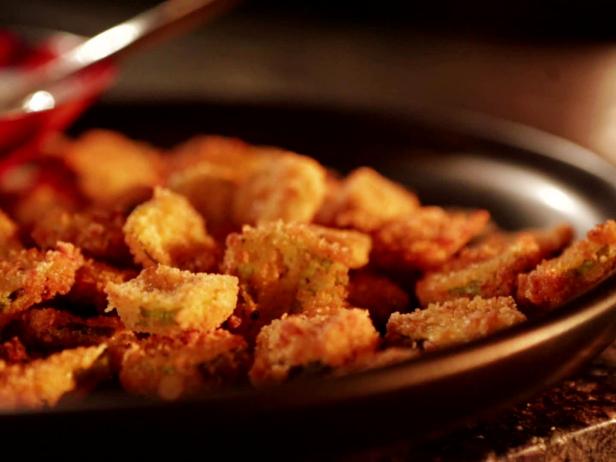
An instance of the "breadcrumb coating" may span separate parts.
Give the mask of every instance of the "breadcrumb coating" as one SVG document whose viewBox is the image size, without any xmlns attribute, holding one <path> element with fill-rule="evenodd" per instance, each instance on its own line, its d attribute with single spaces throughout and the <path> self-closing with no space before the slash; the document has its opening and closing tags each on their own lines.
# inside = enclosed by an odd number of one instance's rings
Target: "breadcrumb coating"
<svg viewBox="0 0 616 462">
<path fill-rule="evenodd" d="M 434 302 L 440 302 L 461 297 L 479 296 L 486 298 L 499 296 L 514 295 L 518 275 L 535 267 L 542 259 L 559 251 L 572 239 L 572 229 L 568 226 L 560 226 L 548 231 L 532 231 L 520 232 L 510 236 L 500 235 L 489 237 L 482 243 L 462 250 L 458 256 L 447 262 L 437 271 L 428 273 L 416 284 L 416 293 L 422 305 Z"/>
<path fill-rule="evenodd" d="M 109 283 L 106 288 L 109 304 L 108 310 L 116 309 L 126 327 L 137 332 L 168 334 L 191 328 L 203 331 L 213 330 L 220 326 L 233 312 L 236 306 L 238 290 L 238 279 L 233 276 L 217 274 L 193 273 L 162 265 L 145 268 L 136 278 L 124 283 Z"/>
<path fill-rule="evenodd" d="M 368 309 L 372 319 L 375 324 L 380 327 L 384 326 L 392 313 L 406 309 L 409 305 L 409 296 L 405 291 L 388 277 L 366 270 L 361 270 L 351 274 L 350 279 L 348 301 L 350 305 Z"/>
<path fill-rule="evenodd" d="M 470 212 L 450 212 L 438 207 L 422 207 L 414 212 L 413 216 L 388 222 L 373 234 L 373 251 L 372 258 L 381 267 L 406 271 L 422 270 L 424 271 L 436 268 L 449 259 L 474 237 L 481 233 L 489 221 L 489 213 L 483 209 Z"/>
<path fill-rule="evenodd" d="M 233 217 L 236 225 L 251 224 L 251 225 L 280 219 L 286 222 L 299 222 L 306 223 L 311 221 L 321 204 L 325 195 L 325 169 L 317 162 L 310 158 L 291 153 L 285 153 L 262 161 L 245 181 L 240 184 L 233 201 Z"/>
<path fill-rule="evenodd" d="M 404 314 L 396 313 L 392 314 L 387 325 L 387 342 L 392 345 L 409 346 L 424 351 L 430 351 L 465 343 L 484 337 L 526 320 L 525 316 L 518 310 L 512 297 L 497 297 L 485 299 L 478 297 L 471 298 L 460 298 L 442 303 L 429 304 L 427 308 Z"/>
<path fill-rule="evenodd" d="M 135 195 L 140 195 L 143 190 L 151 189 L 162 181 L 161 170 L 162 161 L 158 151 L 144 143 L 137 142 L 115 132 L 104 130 L 90 130 L 71 142 L 67 143 L 63 158 L 76 175 L 80 189 L 87 198 L 97 204 L 111 205 Z"/>
<path fill-rule="evenodd" d="M 34 308 L 21 313 L 17 319 L 14 326 L 23 342 L 30 348 L 41 349 L 51 351 L 82 346 L 88 346 L 101 344 L 114 334 L 123 329 L 120 319 L 114 316 L 99 316 L 86 318 L 77 316 L 66 311 L 47 307 L 49 308 Z"/>
<path fill-rule="evenodd" d="M 333 376 L 342 376 L 350 374 L 389 366 L 411 360 L 419 357 L 421 353 L 417 349 L 398 347 L 390 347 L 383 350 L 371 352 L 359 356 L 350 363 L 333 371 Z"/>
<path fill-rule="evenodd" d="M 302 314 L 298 315 L 285 316 L 264 327 L 257 337 L 254 362 L 249 374 L 251 382 L 256 386 L 276 384 L 301 375 L 317 373 L 326 373 L 351 362 L 360 355 L 374 350 L 377 345 L 379 336 L 371 322 L 367 311 L 360 309 L 341 309 L 332 314 L 308 316 Z"/>
<path fill-rule="evenodd" d="M 596 226 L 587 233 L 586 239 L 574 243 L 569 247 L 558 257 L 542 262 L 538 267 L 528 274 L 519 274 L 518 281 L 517 300 L 523 305 L 540 309 L 552 309 L 566 302 L 597 284 L 613 273 L 616 268 L 616 222 L 611 219 L 604 223 Z"/>
<path fill-rule="evenodd" d="M 205 223 L 198 213 L 183 196 L 162 188 L 156 188 L 152 199 L 141 204 L 129 215 L 123 228 L 126 242 L 136 262 L 146 267 L 160 264 L 198 272 L 208 272 L 217 269 L 220 254 L 214 239 L 207 234 Z"/>
<path fill-rule="evenodd" d="M 192 332 L 184 332 L 172 337 L 153 336 L 138 343 L 136 348 L 129 349 L 124 355 L 121 366 L 120 380 L 126 390 L 134 394 L 160 398 L 164 400 L 175 400 L 181 398 L 214 391 L 230 385 L 235 385 L 245 380 L 249 357 L 245 340 L 241 337 L 220 329 L 208 333 Z"/>
<path fill-rule="evenodd" d="M 11 410 L 21 408 L 39 408 L 55 405 L 63 396 L 77 388 L 79 374 L 91 368 L 107 347 L 102 344 L 97 346 L 68 349 L 52 355 L 47 358 L 35 360 L 28 363 L 10 365 L 0 360 L 0 410 Z"/>
<path fill-rule="evenodd" d="M 396 219 L 403 219 L 412 215 L 420 205 L 417 196 L 402 186 L 384 177 L 370 167 L 361 167 L 351 172 L 342 182 L 330 182 L 333 193 L 329 196 L 330 200 L 324 202 L 318 214 L 318 222 L 325 225 L 341 228 L 351 228 L 366 232 L 371 232 L 377 230 L 387 222 Z"/>
<path fill-rule="evenodd" d="M 244 324 L 254 324 L 255 329 L 288 312 L 317 312 L 341 307 L 346 305 L 349 268 L 361 266 L 367 263 L 370 249 L 370 237 L 354 232 L 331 230 L 317 226 L 293 223 L 283 223 L 279 221 L 253 227 L 245 226 L 240 234 L 231 234 L 227 239 L 227 246 L 221 270 L 225 273 L 237 276 L 240 282 L 240 306 L 235 319 Z"/>
<path fill-rule="evenodd" d="M 46 214 L 42 215 L 32 231 L 32 237 L 38 246 L 44 249 L 54 248 L 58 241 L 70 242 L 81 249 L 84 255 L 105 261 L 123 265 L 132 262 L 129 250 L 124 240 L 123 228 L 125 221 L 123 214 L 118 211 L 94 208 L 78 212 L 69 212 L 62 210 L 53 210 Z"/>
<path fill-rule="evenodd" d="M 5 324 L 18 313 L 36 304 L 51 299 L 58 294 L 66 294 L 71 288 L 75 280 L 75 274 L 84 262 L 79 250 L 70 244 L 59 242 L 56 250 L 51 250 L 44 252 L 34 249 L 22 250 L 11 252 L 7 258 L 0 261 L 0 312 L 0 326 Z"/>
</svg>

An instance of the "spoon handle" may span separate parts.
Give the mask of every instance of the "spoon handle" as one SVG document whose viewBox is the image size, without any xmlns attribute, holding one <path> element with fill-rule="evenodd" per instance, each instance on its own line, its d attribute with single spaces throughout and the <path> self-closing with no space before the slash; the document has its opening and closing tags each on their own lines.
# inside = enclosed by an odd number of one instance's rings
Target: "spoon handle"
<svg viewBox="0 0 616 462">
<path fill-rule="evenodd" d="M 23 100 L 27 96 L 37 90 L 48 87 L 95 64 L 113 57 L 117 57 L 148 43 L 187 29 L 215 16 L 229 8 L 235 2 L 231 0 L 167 0 L 160 4 L 96 35 L 32 72 L 21 74 L 11 82 L 10 100 L 14 102 Z"/>
</svg>

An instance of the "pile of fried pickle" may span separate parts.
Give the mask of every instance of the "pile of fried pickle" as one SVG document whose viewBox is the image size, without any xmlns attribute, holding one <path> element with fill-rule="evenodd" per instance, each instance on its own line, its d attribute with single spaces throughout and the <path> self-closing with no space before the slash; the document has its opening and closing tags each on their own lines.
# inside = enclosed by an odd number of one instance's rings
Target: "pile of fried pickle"
<svg viewBox="0 0 616 462">
<path fill-rule="evenodd" d="M 267 386 L 314 376 L 334 377 L 405 361 L 432 351 L 479 339 L 557 307 L 605 279 L 616 268 L 616 221 L 599 224 L 582 239 L 572 243 L 573 231 L 567 223 L 547 230 L 501 231 L 485 210 L 454 210 L 422 205 L 416 195 L 370 168 L 360 167 L 343 176 L 324 167 L 312 158 L 276 148 L 251 145 L 237 139 L 200 135 L 166 152 L 114 132 L 94 129 L 73 140 L 60 135 L 47 145 L 35 161 L 16 167 L 0 183 L 0 410 L 45 407 L 95 391 L 99 387 L 122 387 L 126 392 L 150 398 L 174 400 L 236 386 Z"/>
</svg>

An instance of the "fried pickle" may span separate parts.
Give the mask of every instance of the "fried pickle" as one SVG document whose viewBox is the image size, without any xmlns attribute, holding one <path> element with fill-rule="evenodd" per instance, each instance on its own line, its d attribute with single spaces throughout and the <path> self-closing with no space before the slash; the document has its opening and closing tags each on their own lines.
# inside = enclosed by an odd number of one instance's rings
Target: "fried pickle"
<svg viewBox="0 0 616 462">
<path fill-rule="evenodd" d="M 38 307 L 21 313 L 12 326 L 18 333 L 23 342 L 30 348 L 46 351 L 51 351 L 82 346 L 89 346 L 101 344 L 114 334 L 123 329 L 123 325 L 118 317 L 114 316 L 79 317 L 66 311 L 48 307 L 43 309 Z"/>
<path fill-rule="evenodd" d="M 574 243 L 569 247 L 558 257 L 542 262 L 538 267 L 528 274 L 521 274 L 518 278 L 517 301 L 523 305 L 540 309 L 552 309 L 566 302 L 597 284 L 614 272 L 616 268 L 616 221 L 610 220 L 596 226 L 587 233 L 586 239 Z"/>
<path fill-rule="evenodd" d="M 146 267 L 154 266 L 158 264 L 166 265 L 197 272 L 206 272 L 217 269 L 220 252 L 214 240 L 207 233 L 204 221 L 198 213 L 183 196 L 162 188 L 156 188 L 153 198 L 141 204 L 129 215 L 123 228 L 126 242 L 136 262 Z"/>
<path fill-rule="evenodd" d="M 329 182 L 331 192 L 318 213 L 317 222 L 324 225 L 342 228 L 351 228 L 366 232 L 371 232 L 377 230 L 387 222 L 396 219 L 403 219 L 412 215 L 419 206 L 419 201 L 417 196 L 402 186 L 384 177 L 374 170 L 367 167 L 362 167 L 353 171 L 340 182 Z"/>
<path fill-rule="evenodd" d="M 256 339 L 255 359 L 249 374 L 251 382 L 256 386 L 271 385 L 302 376 L 310 375 L 329 374 L 333 370 L 351 362 L 357 357 L 375 349 L 379 339 L 378 334 L 371 322 L 367 311 L 360 309 L 341 309 L 332 314 L 308 316 L 302 314 L 287 316 L 273 321 L 262 329 Z"/>
<path fill-rule="evenodd" d="M 108 310 L 116 309 L 126 327 L 137 332 L 168 334 L 191 328 L 203 331 L 208 331 L 217 328 L 232 314 L 237 302 L 238 280 L 233 276 L 217 274 L 193 273 L 162 265 L 145 268 L 136 278 L 124 283 L 109 283 L 106 288 L 109 304 Z"/>
<path fill-rule="evenodd" d="M 69 167 L 75 172 L 80 190 L 92 202 L 99 205 L 117 205 L 118 202 L 131 201 L 133 197 L 142 195 L 144 190 L 149 190 L 162 182 L 162 161 L 157 150 L 145 144 L 131 140 L 118 133 L 105 130 L 90 130 L 71 142 L 67 143 L 63 158 Z"/>
<path fill-rule="evenodd" d="M 409 306 L 409 295 L 399 286 L 387 277 L 368 270 L 361 270 L 351 273 L 350 279 L 348 300 L 350 305 L 368 309 L 374 324 L 380 327 L 385 326 L 390 315 L 394 312 L 403 310 Z"/>
<path fill-rule="evenodd" d="M 131 255 L 124 239 L 122 228 L 125 222 L 125 218 L 121 212 L 103 209 L 94 208 L 79 212 L 68 212 L 61 210 L 53 210 L 41 216 L 32 232 L 32 237 L 39 247 L 46 249 L 53 248 L 58 241 L 70 242 L 81 249 L 84 255 L 109 262 L 124 265 L 132 263 Z"/>
<path fill-rule="evenodd" d="M 43 252 L 36 249 L 22 250 L 11 252 L 7 258 L 0 261 L 0 322 L 1 327 L 16 314 L 38 303 L 52 299 L 55 295 L 65 294 L 70 290 L 75 280 L 75 274 L 84 262 L 79 250 L 70 244 L 59 242 L 56 250 L 50 250 Z"/>
<path fill-rule="evenodd" d="M 486 298 L 501 296 L 514 295 L 518 275 L 533 268 L 544 258 L 557 252 L 570 242 L 573 230 L 568 226 L 560 226 L 548 231 L 530 231 L 517 233 L 511 236 L 500 234 L 490 237 L 478 245 L 463 249 L 457 257 L 447 262 L 437 271 L 428 273 L 416 284 L 416 293 L 422 305 L 464 297 L 480 296 Z"/>
<path fill-rule="evenodd" d="M 470 212 L 450 212 L 438 207 L 422 207 L 414 212 L 410 217 L 391 221 L 385 224 L 373 234 L 373 250 L 372 257 L 377 265 L 384 268 L 406 271 L 427 270 L 433 269 L 441 265 L 450 258 L 472 239 L 482 231 L 489 221 L 489 213 L 483 209 Z"/>
<path fill-rule="evenodd" d="M 23 364 L 16 364 L 10 365 L 0 360 L 0 409 L 7 410 L 22 408 L 40 408 L 56 404 L 63 396 L 77 388 L 79 375 L 93 366 L 105 349 L 106 345 L 102 344 L 97 346 L 68 349 L 50 356 L 44 359 L 39 359 Z"/>
<path fill-rule="evenodd" d="M 311 221 L 321 204 L 325 195 L 325 169 L 317 162 L 310 158 L 291 153 L 287 153 L 262 160 L 248 178 L 240 184 L 234 197 L 233 206 L 233 217 L 236 225 L 248 224 L 253 225 L 263 222 L 273 221 L 280 219 L 286 222 L 299 222 L 306 223 Z"/>
<path fill-rule="evenodd" d="M 253 227 L 245 226 L 241 234 L 231 234 L 227 239 L 227 246 L 222 266 L 222 272 L 238 276 L 240 283 L 240 305 L 235 317 L 240 323 L 253 324 L 255 329 L 288 312 L 317 312 L 341 307 L 346 305 L 349 268 L 356 268 L 367 264 L 370 247 L 370 237 L 359 233 L 347 231 L 331 230 L 317 226 L 293 223 L 283 223 L 279 221 Z"/>
<path fill-rule="evenodd" d="M 185 397 L 217 390 L 225 386 L 236 385 L 245 380 L 250 358 L 245 340 L 241 337 L 220 329 L 206 333 L 192 331 L 180 333 L 172 337 L 152 336 L 138 343 L 136 348 L 130 348 L 123 356 L 120 375 L 121 383 L 127 391 L 134 394 L 160 398 L 164 400 L 174 400 Z"/>
<path fill-rule="evenodd" d="M 473 298 L 460 298 L 440 303 L 429 304 L 427 308 L 404 314 L 396 313 L 392 314 L 388 322 L 386 339 L 390 345 L 403 346 L 415 348 L 421 351 L 431 351 L 464 343 L 487 336 L 498 331 L 526 320 L 525 316 L 518 309 L 512 297 L 499 297 L 483 299 L 479 297 Z"/>
</svg>

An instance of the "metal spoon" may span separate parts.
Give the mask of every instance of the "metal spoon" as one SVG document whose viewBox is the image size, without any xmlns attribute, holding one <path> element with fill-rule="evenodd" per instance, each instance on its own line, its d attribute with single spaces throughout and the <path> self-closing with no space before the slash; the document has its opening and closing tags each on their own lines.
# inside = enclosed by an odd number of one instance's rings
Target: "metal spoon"
<svg viewBox="0 0 616 462">
<path fill-rule="evenodd" d="M 4 72 L 0 73 L 0 113 L 15 111 L 24 111 L 28 112 L 49 109 L 55 106 L 54 92 L 49 90 L 52 86 L 72 77 L 85 69 L 110 58 L 116 58 L 145 44 L 177 32 L 183 31 L 226 10 L 233 4 L 234 0 L 168 0 L 87 40 L 74 48 L 30 72 L 24 71 Z"/>
</svg>

